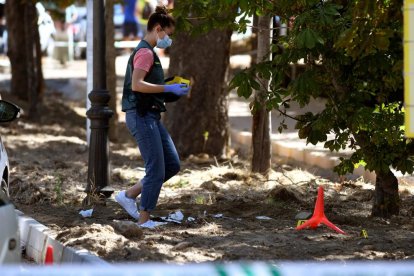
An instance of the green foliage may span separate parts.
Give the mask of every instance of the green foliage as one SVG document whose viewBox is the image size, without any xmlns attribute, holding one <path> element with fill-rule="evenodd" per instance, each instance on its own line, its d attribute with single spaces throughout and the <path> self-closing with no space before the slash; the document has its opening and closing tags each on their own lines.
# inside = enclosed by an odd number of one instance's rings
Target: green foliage
<svg viewBox="0 0 414 276">
<path fill-rule="evenodd" d="M 232 5 L 227 3 L 230 1 L 208 0 L 197 0 L 193 1 L 189 0 L 184 0 L 182 1 L 177 1 L 176 5 L 178 8 L 174 9 L 173 14 L 176 20 L 176 27 L 178 31 L 190 32 L 194 34 L 198 34 L 208 32 L 209 30 L 231 26 L 234 20 L 234 13 L 230 11 Z M 217 11 L 221 11 L 220 15 Z"/>
<path fill-rule="evenodd" d="M 240 0 L 181 0 L 175 2 L 175 6 L 173 13 L 177 23 L 176 24 L 177 31 L 183 31 L 192 33 L 194 35 L 199 35 L 215 29 L 232 29 L 232 30 L 244 33 L 253 24 L 248 18 L 255 13 L 259 14 L 269 10 L 273 7 L 270 1 Z M 235 20 L 236 16 L 240 19 L 236 22 Z"/>
<path fill-rule="evenodd" d="M 54 177 L 56 178 L 56 183 L 54 185 L 54 190 L 56 194 L 56 202 L 60 205 L 62 205 L 64 203 L 64 199 L 62 189 L 63 178 L 62 177 L 60 174 L 58 174 Z"/>
<path fill-rule="evenodd" d="M 41 2 L 51 15 L 54 20 L 65 20 L 65 8 L 66 8 L 71 5 L 77 3 L 80 5 L 86 5 L 86 0 L 79 1 L 73 0 L 57 0 L 51 1 L 53 0 L 45 0 L 41 1 L 38 2 Z M 37 2 L 39 1 L 34 1 Z"/>
<path fill-rule="evenodd" d="M 349 159 L 342 159 L 340 165 L 335 170 L 340 174 L 351 172 L 362 162 L 368 170 L 387 172 L 390 166 L 405 173 L 413 173 L 413 162 L 410 157 L 412 149 L 412 141 L 404 137 L 403 119 L 404 115 L 402 100 L 403 89 L 402 68 L 402 1 L 326 1 L 322 2 L 308 1 L 295 1 L 294 10 L 295 20 L 294 27 L 282 41 L 286 50 L 273 61 L 273 68 L 269 66 L 268 70 L 274 74 L 276 80 L 288 71 L 288 63 L 295 63 L 302 58 L 305 64 L 303 72 L 294 80 L 290 80 L 286 89 L 274 84 L 272 93 L 281 95 L 279 105 L 289 96 L 303 106 L 309 103 L 312 98 L 323 97 L 328 100 L 324 110 L 317 114 L 309 113 L 298 117 L 297 127 L 300 137 L 313 144 L 324 142 L 326 147 L 334 152 L 349 146 L 355 151 Z M 292 6 L 282 1 L 279 4 L 279 14 L 283 17 L 292 16 Z M 335 139 L 327 140 L 328 134 L 334 134 Z M 281 68 L 280 72 L 275 72 L 274 68 Z"/>
<path fill-rule="evenodd" d="M 47 0 L 42 0 L 44 1 L 39 1 L 48 9 L 62 9 L 62 10 L 69 6 L 73 4 L 86 5 L 86 0 L 77 0 L 79 1 L 73 0 L 53 0 L 55 1 Z"/>
<path fill-rule="evenodd" d="M 202 18 L 195 27 L 188 21 L 189 29 L 206 30 L 217 27 L 222 28 L 231 28 L 242 33 L 251 23 L 244 19 L 253 14 L 273 16 L 277 14 L 285 21 L 294 17 L 294 23 L 286 36 L 280 38 L 279 43 L 284 49 L 281 54 L 278 47 L 271 47 L 276 56 L 271 62 L 262 62 L 242 71 L 233 78 L 230 84 L 230 89 L 236 89 L 239 96 L 249 98 L 254 90 L 267 90 L 266 105 L 268 109 L 287 110 L 291 101 L 297 101 L 302 107 L 310 103 L 311 99 L 326 98 L 326 107 L 321 113 L 307 113 L 296 118 L 300 138 L 306 139 L 308 143 L 325 143 L 325 148 L 335 151 L 349 147 L 355 151 L 350 158 L 346 158 L 334 169 L 340 174 L 352 172 L 356 166 L 363 164 L 370 170 L 387 172 L 391 166 L 404 173 L 412 173 L 414 165 L 411 157 L 414 149 L 412 141 L 404 137 L 403 117 L 402 38 L 402 0 L 349 1 L 343 0 L 288 0 L 266 1 L 253 0 L 225 1 L 190 0 L 178 2 L 186 4 L 175 14 L 184 18 L 191 12 Z M 303 61 L 303 69 L 295 79 L 290 79 L 291 65 Z M 270 90 L 260 85 L 260 78 L 270 79 Z M 234 24 L 234 16 L 242 16 L 241 24 Z M 282 131 L 285 127 L 284 121 L 278 131 Z M 334 138 L 328 140 L 328 134 L 333 134 Z M 223 11 L 218 18 L 217 10 Z M 253 102 L 253 109 L 259 103 Z"/>
</svg>

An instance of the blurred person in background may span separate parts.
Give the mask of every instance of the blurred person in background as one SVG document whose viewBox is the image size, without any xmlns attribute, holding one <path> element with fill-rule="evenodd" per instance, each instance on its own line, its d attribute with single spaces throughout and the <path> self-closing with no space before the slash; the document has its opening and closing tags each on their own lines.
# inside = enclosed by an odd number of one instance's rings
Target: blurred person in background
<svg viewBox="0 0 414 276">
<path fill-rule="evenodd" d="M 6 25 L 6 21 L 5 17 L 0 17 L 0 54 L 7 54 L 7 34 Z"/>
<path fill-rule="evenodd" d="M 55 45 L 53 55 L 54 58 L 59 61 L 62 66 L 65 66 L 67 61 L 68 61 L 68 48 L 67 44 L 68 40 L 69 39 L 68 34 L 65 28 L 65 23 L 60 20 L 56 20 L 55 23 L 55 27 L 56 31 L 54 35 L 55 43 Z M 64 42 L 62 43 L 59 42 Z"/>
<path fill-rule="evenodd" d="M 4 4 L 3 2 L 2 4 L 0 0 L 0 54 L 6 54 L 6 50 L 5 52 L 7 46 L 6 44 L 7 40 L 6 31 L 6 20 L 4 12 Z"/>
<path fill-rule="evenodd" d="M 54 23 L 50 14 L 40 2 L 38 2 L 37 4 L 36 2 L 36 6 L 38 17 L 38 26 L 39 36 L 42 54 L 48 54 L 46 55 L 51 56 L 53 54 L 54 42 L 54 36 L 56 31 Z"/>
<path fill-rule="evenodd" d="M 124 0 L 124 15 L 123 32 L 124 40 L 137 40 L 141 39 L 142 36 L 139 23 L 138 22 L 136 15 L 137 14 L 137 10 L 136 6 L 137 2 L 136 0 Z"/>
<path fill-rule="evenodd" d="M 78 27 L 76 23 L 78 19 L 78 13 L 75 4 L 72 4 L 65 9 L 65 27 L 67 31 L 68 37 L 68 56 L 69 60 L 73 60 L 74 46 L 74 37 L 78 29 Z"/>
</svg>

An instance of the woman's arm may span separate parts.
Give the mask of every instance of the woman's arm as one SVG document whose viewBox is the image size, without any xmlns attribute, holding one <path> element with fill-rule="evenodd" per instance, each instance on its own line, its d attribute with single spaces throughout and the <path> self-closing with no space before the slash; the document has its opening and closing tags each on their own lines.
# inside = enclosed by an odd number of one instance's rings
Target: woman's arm
<svg viewBox="0 0 414 276">
<path fill-rule="evenodd" d="M 170 92 L 178 96 L 188 95 L 187 94 L 190 88 L 187 84 L 176 84 L 162 85 L 154 84 L 144 81 L 147 71 L 137 68 L 133 71 L 132 82 L 132 91 L 138 91 L 144 93 L 157 93 Z"/>
<path fill-rule="evenodd" d="M 164 85 L 160 85 L 154 84 L 144 81 L 145 75 L 146 77 L 147 72 L 141 69 L 137 68 L 133 70 L 132 81 L 132 90 L 134 91 L 138 91 L 144 93 L 160 93 L 164 92 Z"/>
</svg>

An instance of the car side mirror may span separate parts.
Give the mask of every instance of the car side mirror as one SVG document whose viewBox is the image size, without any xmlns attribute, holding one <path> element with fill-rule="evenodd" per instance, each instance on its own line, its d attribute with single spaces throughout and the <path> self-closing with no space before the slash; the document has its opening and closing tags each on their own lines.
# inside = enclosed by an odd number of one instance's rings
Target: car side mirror
<svg viewBox="0 0 414 276">
<path fill-rule="evenodd" d="M 6 101 L 2 100 L 0 100 L 0 123 L 4 123 L 13 121 L 14 120 L 20 116 L 20 111 L 21 111 L 20 107 L 16 106 L 16 105 Z"/>
</svg>

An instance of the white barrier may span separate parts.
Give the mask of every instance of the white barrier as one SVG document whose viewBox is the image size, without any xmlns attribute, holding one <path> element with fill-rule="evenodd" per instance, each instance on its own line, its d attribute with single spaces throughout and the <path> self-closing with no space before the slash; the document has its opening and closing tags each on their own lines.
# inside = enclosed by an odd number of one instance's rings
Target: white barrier
<svg viewBox="0 0 414 276">
<path fill-rule="evenodd" d="M 324 276 L 398 276 L 405 276 L 414 275 L 414 262 L 392 262 L 362 261 L 360 262 L 283 262 L 273 264 L 260 262 L 246 263 L 227 263 L 223 264 L 215 263 L 189 264 L 180 265 L 176 264 L 155 263 L 135 264 L 117 264 L 100 266 L 94 265 L 73 265 L 51 266 L 0 266 L 0 276 L 25 276 L 30 275 L 67 276 L 71 275 L 82 276 L 130 276 L 134 275 L 157 276 L 248 276 L 297 276 L 301 275 Z"/>
<path fill-rule="evenodd" d="M 51 245 L 54 250 L 53 254 L 55 263 L 86 263 L 98 265 L 103 265 L 107 263 L 94 254 L 86 250 L 78 250 L 64 245 L 49 235 L 50 229 L 30 217 L 26 216 L 20 211 L 16 210 L 18 217 L 19 231 L 21 243 L 26 249 L 26 256 L 38 263 L 44 263 L 45 254 L 48 246 Z M 0 266 L 0 276 L 2 276 L 2 269 Z"/>
</svg>

